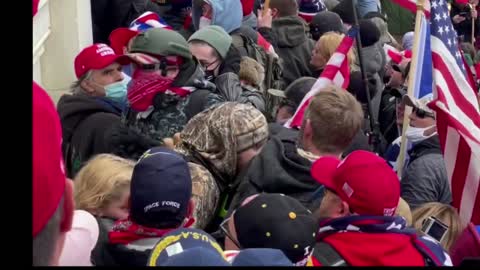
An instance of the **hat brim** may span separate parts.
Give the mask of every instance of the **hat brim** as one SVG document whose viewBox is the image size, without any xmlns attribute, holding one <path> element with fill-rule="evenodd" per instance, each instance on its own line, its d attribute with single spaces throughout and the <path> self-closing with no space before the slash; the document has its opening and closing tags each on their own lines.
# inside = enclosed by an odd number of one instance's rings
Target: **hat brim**
<svg viewBox="0 0 480 270">
<path fill-rule="evenodd" d="M 337 168 L 341 161 L 334 157 L 326 156 L 327 157 L 322 157 L 315 161 L 312 166 L 311 170 L 311 174 L 314 179 L 319 183 L 323 185 L 327 188 L 334 190 L 336 190 L 336 186 L 334 180 L 334 176 Z"/>
<path fill-rule="evenodd" d="M 274 96 L 285 98 L 286 98 L 285 92 L 281 90 L 275 89 L 267 89 L 268 93 Z"/>
<path fill-rule="evenodd" d="M 395 89 L 392 89 L 391 94 L 398 99 L 400 99 L 404 97 L 407 93 L 404 89 L 397 88 L 393 88 Z"/>
<path fill-rule="evenodd" d="M 139 34 L 139 32 L 137 31 L 131 30 L 127 28 L 118 28 L 114 30 L 113 30 L 109 37 L 110 43 L 111 48 L 115 51 L 116 54 L 123 54 L 123 47 L 127 46 L 129 41 L 133 38 Z"/>
<path fill-rule="evenodd" d="M 408 106 L 415 107 L 413 108 L 417 108 L 419 107 L 418 100 L 414 98 L 409 95 L 404 95 L 402 99 L 402 103 Z"/>
</svg>

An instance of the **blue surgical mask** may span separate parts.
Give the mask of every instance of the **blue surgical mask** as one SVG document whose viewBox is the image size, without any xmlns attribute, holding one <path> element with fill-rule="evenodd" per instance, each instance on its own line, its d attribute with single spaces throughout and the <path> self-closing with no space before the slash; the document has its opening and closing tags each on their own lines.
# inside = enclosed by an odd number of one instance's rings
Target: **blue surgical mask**
<svg viewBox="0 0 480 270">
<path fill-rule="evenodd" d="M 104 87 L 105 89 L 105 93 L 106 97 L 114 101 L 122 103 L 125 102 L 127 93 L 127 86 L 131 79 L 128 75 L 124 74 L 124 78 L 122 81 L 113 83 L 108 85 Z"/>
</svg>

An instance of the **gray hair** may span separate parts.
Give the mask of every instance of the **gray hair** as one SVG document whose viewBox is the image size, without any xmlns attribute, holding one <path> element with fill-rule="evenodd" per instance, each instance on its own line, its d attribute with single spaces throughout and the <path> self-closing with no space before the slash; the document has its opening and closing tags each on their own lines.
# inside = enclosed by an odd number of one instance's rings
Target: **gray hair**
<svg viewBox="0 0 480 270">
<path fill-rule="evenodd" d="M 86 91 L 82 88 L 81 84 L 84 80 L 88 80 L 90 77 L 92 73 L 92 70 L 89 70 L 89 71 L 80 77 L 77 81 L 73 82 L 70 88 L 71 92 L 75 95 L 82 94 L 86 93 L 84 92 Z"/>
<path fill-rule="evenodd" d="M 64 197 L 62 196 L 58 206 L 54 213 L 45 226 L 33 239 L 33 266 L 51 266 L 56 246 L 60 236 L 60 225 L 64 210 L 63 205 Z"/>
</svg>

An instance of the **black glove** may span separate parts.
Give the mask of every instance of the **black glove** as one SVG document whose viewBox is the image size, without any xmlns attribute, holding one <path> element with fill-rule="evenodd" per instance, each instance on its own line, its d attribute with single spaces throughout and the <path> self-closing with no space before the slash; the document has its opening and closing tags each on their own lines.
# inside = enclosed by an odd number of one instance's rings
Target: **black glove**
<svg viewBox="0 0 480 270">
<path fill-rule="evenodd" d="M 240 54 L 233 44 L 232 44 L 229 49 L 225 58 L 220 66 L 219 71 L 219 75 L 226 73 L 231 72 L 238 75 L 240 70 L 240 66 L 241 58 Z"/>
<path fill-rule="evenodd" d="M 114 154 L 121 157 L 134 160 L 138 160 L 144 152 L 151 148 L 162 145 L 164 143 L 152 139 L 136 130 L 132 127 L 127 127 L 124 123 L 120 123 L 115 125 L 110 128 L 109 132 L 106 132 L 107 139 L 110 143 L 109 145 L 110 149 L 110 153 Z"/>
</svg>

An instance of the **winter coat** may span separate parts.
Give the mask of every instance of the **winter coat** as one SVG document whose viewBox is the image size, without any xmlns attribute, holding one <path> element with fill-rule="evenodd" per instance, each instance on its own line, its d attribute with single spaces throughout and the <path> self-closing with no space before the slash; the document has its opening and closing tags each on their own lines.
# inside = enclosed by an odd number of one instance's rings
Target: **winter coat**
<svg viewBox="0 0 480 270">
<path fill-rule="evenodd" d="M 451 6 L 450 14 L 450 18 L 452 18 L 452 23 L 459 37 L 463 36 L 463 42 L 470 43 L 472 34 L 472 18 L 470 13 L 471 9 L 469 5 L 462 6 L 454 2 L 453 2 Z M 453 17 L 463 12 L 467 13 L 466 19 L 458 24 L 453 21 Z M 475 25 L 474 34 L 475 32 L 475 37 L 479 35 L 480 19 L 478 18 L 474 21 Z"/>
<path fill-rule="evenodd" d="M 304 20 L 297 16 L 287 16 L 274 19 L 272 23 L 272 36 L 264 36 L 274 47 L 275 51 L 283 61 L 283 78 L 287 86 L 296 79 L 305 76 L 312 77 L 312 72 L 313 68 L 310 64 L 310 62 L 312 51 L 316 42 L 308 37 L 309 28 Z"/>
<path fill-rule="evenodd" d="M 111 32 L 117 28 L 122 27 L 128 27 L 132 21 L 145 12 L 150 11 L 161 15 L 161 11 L 158 5 L 149 0 L 91 0 L 92 27 L 93 31 L 93 43 L 104 43 L 109 44 L 109 40 L 108 38 Z"/>
<path fill-rule="evenodd" d="M 238 186 L 237 191 L 232 200 L 228 212 L 231 213 L 248 197 L 254 194 L 263 192 L 270 193 L 282 193 L 297 199 L 301 203 L 312 211 L 318 207 L 321 197 L 318 192 L 322 185 L 315 181 L 310 174 L 310 169 L 313 161 L 299 154 L 296 144 L 298 131 L 282 127 L 278 124 L 270 124 L 271 137 L 260 153 L 254 157 L 246 170 L 240 173 L 235 182 Z"/>
<path fill-rule="evenodd" d="M 448 204 L 452 203 L 451 193 L 444 161 L 440 146 L 438 134 L 414 145 L 409 152 L 410 159 L 404 175 L 401 182 L 401 196 L 409 205 L 412 210 L 422 204 L 429 202 L 438 202 Z"/>
<path fill-rule="evenodd" d="M 397 116 L 396 115 L 396 109 L 397 99 L 392 93 L 392 91 L 397 91 L 387 86 L 386 86 L 381 95 L 381 99 L 379 109 L 379 120 L 378 118 L 380 130 L 385 139 L 388 144 L 390 144 L 400 135 L 396 121 Z"/>
</svg>

